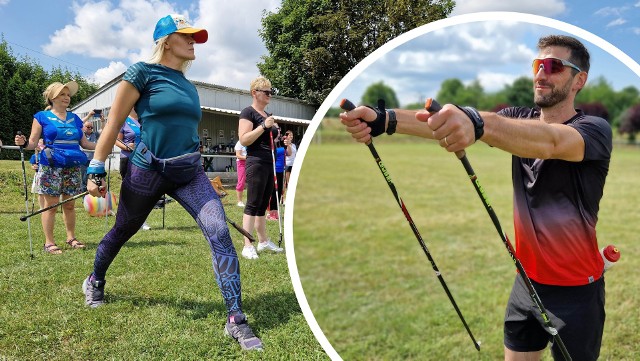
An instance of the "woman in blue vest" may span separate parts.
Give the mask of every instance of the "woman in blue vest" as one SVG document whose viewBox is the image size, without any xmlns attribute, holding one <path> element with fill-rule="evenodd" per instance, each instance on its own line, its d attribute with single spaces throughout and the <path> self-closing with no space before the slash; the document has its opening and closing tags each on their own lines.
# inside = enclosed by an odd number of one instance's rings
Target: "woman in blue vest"
<svg viewBox="0 0 640 361">
<path fill-rule="evenodd" d="M 166 193 L 178 202 L 194 219 L 210 245 L 214 275 L 227 309 L 225 333 L 238 341 L 244 350 L 262 350 L 262 342 L 251 330 L 242 309 L 241 283 L 238 258 L 227 225 L 223 206 L 201 165 L 198 130 L 202 115 L 197 88 L 183 75 L 195 57 L 195 44 L 207 42 L 207 30 L 193 28 L 187 19 L 180 15 L 168 15 L 158 21 L 153 36 L 155 43 L 152 58 L 147 62 L 139 62 L 129 67 L 118 87 L 106 125 L 99 140 L 94 157 L 87 170 L 89 179 L 87 188 L 94 197 L 105 193 L 103 185 L 105 173 L 104 162 L 113 147 L 118 133 L 131 109 L 135 108 L 141 124 L 141 139 L 130 157 L 127 172 L 122 183 L 119 206 L 114 227 L 104 236 L 97 249 L 92 273 L 83 282 L 86 306 L 95 307 L 103 306 L 107 270 L 123 246 L 138 230 L 161 196 Z"/>
<path fill-rule="evenodd" d="M 35 113 L 28 142 L 24 135 L 16 135 L 15 144 L 30 150 L 36 147 L 39 139 L 43 138 L 45 147 L 40 157 L 40 190 L 44 200 L 44 206 L 48 207 L 60 202 L 60 197 L 64 200 L 82 192 L 81 166 L 87 163 L 87 157 L 80 147 L 91 150 L 95 148 L 95 143 L 88 141 L 82 132 L 83 122 L 75 113 L 67 111 L 72 96 L 76 94 L 79 86 L 76 82 L 72 81 L 65 84 L 57 82 L 50 84 L 43 94 L 48 109 Z M 73 249 L 84 248 L 84 244 L 76 239 L 75 230 L 76 216 L 74 202 L 63 203 L 63 218 L 66 230 L 67 245 Z M 54 240 L 54 228 L 56 207 L 41 214 L 42 224 L 45 237 L 44 250 L 51 254 L 59 254 L 63 251 L 57 246 Z"/>
</svg>

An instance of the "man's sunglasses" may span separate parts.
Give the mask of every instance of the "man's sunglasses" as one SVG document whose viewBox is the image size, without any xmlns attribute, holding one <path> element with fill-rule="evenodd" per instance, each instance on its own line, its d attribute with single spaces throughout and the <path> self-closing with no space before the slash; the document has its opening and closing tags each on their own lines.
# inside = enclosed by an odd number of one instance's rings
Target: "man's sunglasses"
<svg viewBox="0 0 640 361">
<path fill-rule="evenodd" d="M 532 69 L 533 67 L 533 73 L 537 74 L 541 67 L 547 75 L 564 72 L 565 67 L 570 67 L 574 69 L 579 72 L 581 72 L 580 68 L 574 64 L 566 60 L 555 58 L 539 58 L 533 60 Z"/>
<path fill-rule="evenodd" d="M 263 92 L 265 95 L 270 96 L 275 95 L 275 92 L 272 90 L 264 90 L 256 89 L 256 91 Z"/>
</svg>

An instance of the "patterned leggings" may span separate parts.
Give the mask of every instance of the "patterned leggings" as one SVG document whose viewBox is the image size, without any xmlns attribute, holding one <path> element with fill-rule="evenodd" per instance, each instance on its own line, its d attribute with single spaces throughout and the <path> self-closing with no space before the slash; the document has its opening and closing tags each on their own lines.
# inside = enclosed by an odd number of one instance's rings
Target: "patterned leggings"
<svg viewBox="0 0 640 361">
<path fill-rule="evenodd" d="M 129 162 L 129 169 L 123 180 L 115 225 L 105 236 L 98 246 L 95 257 L 93 274 L 96 280 L 104 280 L 108 268 L 124 244 L 138 231 L 160 197 L 166 193 L 177 201 L 196 220 L 210 246 L 215 277 L 222 294 L 229 315 L 241 312 L 242 306 L 240 272 L 238 258 L 227 226 L 223 205 L 201 167 L 194 179 L 186 185 L 178 186 L 166 180 L 158 172 L 142 169 Z"/>
</svg>

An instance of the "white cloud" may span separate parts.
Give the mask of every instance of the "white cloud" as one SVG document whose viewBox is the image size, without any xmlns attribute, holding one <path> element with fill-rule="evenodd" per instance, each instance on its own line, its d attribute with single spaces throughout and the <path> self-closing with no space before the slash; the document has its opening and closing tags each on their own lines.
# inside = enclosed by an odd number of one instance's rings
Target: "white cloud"
<svg viewBox="0 0 640 361">
<path fill-rule="evenodd" d="M 121 74 L 126 71 L 127 67 L 124 63 L 120 62 L 110 62 L 108 67 L 102 68 L 95 72 L 92 80 L 101 85 L 106 83 L 110 81 Z"/>
<path fill-rule="evenodd" d="M 435 96 L 443 79 L 456 78 L 467 84 L 477 80 L 487 92 L 494 92 L 503 88 L 505 84 L 510 84 L 516 79 L 530 72 L 530 62 L 537 54 L 535 39 L 530 39 L 525 43 L 525 35 L 540 28 L 534 25 L 504 21 L 493 22 L 471 23 L 433 31 L 426 36 L 422 36 L 400 46 L 385 55 L 365 70 L 351 88 L 348 97 L 358 99 L 367 87 L 375 82 L 382 81 L 394 89 L 401 104 L 413 103 L 428 96 Z"/>
<path fill-rule="evenodd" d="M 196 60 L 189 71 L 188 77 L 211 83 L 244 89 L 249 87 L 249 82 L 260 74 L 256 65 L 267 52 L 257 31 L 261 28 L 261 18 L 264 10 L 275 11 L 280 2 L 274 0 L 270 1 L 252 0 L 222 1 L 200 0 L 199 5 L 200 18 L 196 22 L 197 26 L 206 28 L 209 32 L 209 41 L 196 48 Z"/>
<path fill-rule="evenodd" d="M 477 80 L 481 83 L 480 84 L 486 92 L 491 93 L 496 92 L 503 89 L 507 85 L 511 85 L 514 81 L 522 76 L 522 75 L 503 73 L 484 72 L 480 71 L 477 76 Z"/>
<path fill-rule="evenodd" d="M 619 26 L 625 24 L 627 21 L 621 18 L 618 18 L 610 22 L 606 25 L 606 27 L 610 27 Z"/>
<path fill-rule="evenodd" d="M 0 0 L 0 6 L 8 5 L 7 4 L 11 1 L 9 0 Z"/>
<path fill-rule="evenodd" d="M 507 11 L 527 13 L 550 17 L 556 16 L 565 12 L 566 8 L 565 2 L 560 0 L 547 0 L 525 1 L 484 0 L 483 1 L 473 0 L 458 0 L 454 9 L 451 15 L 457 15 L 476 12 L 493 11 Z"/>
<path fill-rule="evenodd" d="M 93 78 L 103 82 L 109 74 L 119 75 L 120 65 L 130 66 L 133 62 L 149 59 L 153 43 L 153 30 L 158 19 L 168 14 L 177 13 L 184 15 L 191 19 L 194 26 L 207 29 L 209 33 L 209 42 L 196 46 L 196 60 L 186 75 L 191 79 L 232 87 L 247 88 L 251 79 L 258 75 L 257 64 L 266 51 L 258 34 L 263 10 L 275 10 L 280 3 L 276 0 L 265 1 L 251 0 L 226 1 L 222 0 L 199 0 L 192 3 L 188 9 L 178 8 L 171 2 L 160 0 L 122 0 L 116 4 L 105 1 L 74 3 L 72 10 L 75 15 L 72 22 L 53 34 L 43 49 L 46 54 L 56 56 L 65 53 L 71 53 L 110 61 L 108 66 L 95 72 Z"/>
</svg>

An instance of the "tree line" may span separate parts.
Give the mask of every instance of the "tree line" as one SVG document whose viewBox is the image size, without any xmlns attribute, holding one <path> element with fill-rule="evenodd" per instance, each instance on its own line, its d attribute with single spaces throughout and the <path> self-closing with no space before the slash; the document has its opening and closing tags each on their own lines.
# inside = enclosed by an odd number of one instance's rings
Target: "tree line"
<svg viewBox="0 0 640 361">
<path fill-rule="evenodd" d="M 72 72 L 66 68 L 56 67 L 47 72 L 43 67 L 28 57 L 17 58 L 3 36 L 0 40 L 0 139 L 4 145 L 13 145 L 16 132 L 21 131 L 28 136 L 31 128 L 34 114 L 39 111 L 44 109 L 46 105 L 42 94 L 48 85 L 54 82 L 65 83 L 72 80 L 78 82 L 79 90 L 71 100 L 71 107 L 96 92 L 99 86 L 88 81 L 77 72 Z M 19 152 L 0 152 L 0 159 L 19 159 Z"/>
<path fill-rule="evenodd" d="M 618 132 L 627 136 L 630 142 L 635 142 L 636 135 L 640 130 L 640 91 L 632 85 L 618 91 L 614 90 L 604 77 L 599 77 L 594 80 L 590 80 L 587 84 L 578 94 L 576 98 L 576 107 L 583 110 L 586 114 L 598 116 L 607 120 Z M 506 107 L 517 106 L 534 107 L 533 79 L 528 77 L 520 77 L 496 93 L 486 93 L 478 80 L 474 81 L 467 85 L 457 78 L 444 80 L 435 98 L 442 104 L 451 103 L 467 106 L 472 106 L 480 110 L 496 112 Z M 362 96 L 361 104 L 365 104 L 375 106 L 380 98 L 385 99 L 387 108 L 423 109 L 425 102 L 419 102 L 402 105 L 398 102 L 394 89 L 380 81 L 372 84 L 366 88 Z M 327 116 L 337 116 L 341 110 L 336 108 L 330 110 Z"/>
</svg>

